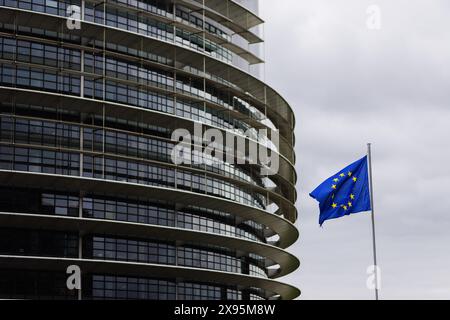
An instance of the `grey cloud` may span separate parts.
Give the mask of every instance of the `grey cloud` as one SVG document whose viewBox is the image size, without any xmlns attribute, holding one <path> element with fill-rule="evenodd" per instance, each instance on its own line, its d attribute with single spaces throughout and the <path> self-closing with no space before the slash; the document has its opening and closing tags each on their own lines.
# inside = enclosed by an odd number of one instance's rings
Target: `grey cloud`
<svg viewBox="0 0 450 320">
<path fill-rule="evenodd" d="M 298 272 L 284 280 L 293 282 L 303 290 L 303 299 L 368 299 L 374 296 L 365 286 L 367 266 L 372 263 L 370 218 L 368 214 L 361 214 L 325 223 L 323 230 L 318 227 L 318 204 L 308 196 L 309 192 L 324 179 L 364 154 L 366 142 L 374 142 L 374 175 L 379 259 L 383 272 L 383 288 L 380 295 L 385 298 L 436 299 L 450 299 L 450 231 L 450 198 L 447 191 L 450 184 L 450 154 L 449 150 L 450 124 L 450 3 L 444 0 L 332 0 L 285 0 L 275 1 L 261 0 L 262 15 L 266 22 L 266 80 L 284 95 L 296 111 L 297 127 L 296 131 L 299 178 L 299 196 L 298 203 L 301 238 L 290 250 L 300 257 L 302 264 Z M 381 31 L 371 31 L 366 28 L 366 8 L 371 4 L 378 4 L 382 10 L 383 22 Z"/>
</svg>

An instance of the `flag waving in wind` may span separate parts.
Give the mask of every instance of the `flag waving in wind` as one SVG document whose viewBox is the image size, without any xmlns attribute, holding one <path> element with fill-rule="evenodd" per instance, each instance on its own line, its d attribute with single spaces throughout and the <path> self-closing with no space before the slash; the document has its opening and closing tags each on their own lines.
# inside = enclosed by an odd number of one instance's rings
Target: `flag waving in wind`
<svg viewBox="0 0 450 320">
<path fill-rule="evenodd" d="M 338 218 L 352 214 L 371 210 L 371 204 L 370 199 L 367 156 L 351 164 L 326 180 L 313 191 L 309 195 L 319 202 L 320 212 L 319 223 L 321 227 L 326 220 Z"/>
</svg>

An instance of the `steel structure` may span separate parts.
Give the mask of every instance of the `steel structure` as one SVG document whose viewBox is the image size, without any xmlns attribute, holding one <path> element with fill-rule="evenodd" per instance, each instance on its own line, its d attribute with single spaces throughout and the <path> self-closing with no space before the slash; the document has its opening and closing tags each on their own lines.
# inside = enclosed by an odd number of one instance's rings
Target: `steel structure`
<svg viewBox="0 0 450 320">
<path fill-rule="evenodd" d="M 296 287 L 275 280 L 295 270 L 300 261 L 285 250 L 298 239 L 295 184 L 294 114 L 287 102 L 273 89 L 266 85 L 258 73 L 261 62 L 261 20 L 257 14 L 257 1 L 207 0 L 122 0 L 110 1 L 82 0 L 51 1 L 31 0 L 0 0 L 0 92 L 1 110 L 0 135 L 0 298 L 112 299 L 292 299 L 301 294 Z M 195 123 L 264 145 L 259 129 L 271 129 L 280 133 L 279 147 L 269 146 L 280 159 L 278 174 L 267 177 L 260 176 L 260 165 L 219 162 L 208 165 L 174 165 L 170 157 L 175 142 L 170 139 L 172 131 L 179 128 L 193 129 Z M 82 270 L 82 290 L 68 290 L 66 286 L 66 267 L 77 264 Z"/>
</svg>

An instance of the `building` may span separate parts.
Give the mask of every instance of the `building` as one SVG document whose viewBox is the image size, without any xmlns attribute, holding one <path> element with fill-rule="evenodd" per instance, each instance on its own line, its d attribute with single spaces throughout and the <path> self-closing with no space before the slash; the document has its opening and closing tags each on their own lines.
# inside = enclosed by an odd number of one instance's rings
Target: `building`
<svg viewBox="0 0 450 320">
<path fill-rule="evenodd" d="M 298 259 L 284 250 L 297 240 L 295 200 L 294 114 L 285 99 L 261 80 L 262 21 L 257 15 L 257 1 L 207 0 L 124 0 L 108 1 L 86 0 L 49 1 L 33 0 L 0 0 L 0 99 L 1 103 L 0 144 L 0 298 L 68 299 L 292 299 L 301 294 L 296 287 L 275 280 L 294 271 L 299 265 Z M 266 141 L 259 129 L 272 128 L 280 135 L 278 146 L 266 143 L 279 158 L 279 168 L 275 174 L 263 178 L 259 163 L 174 164 L 170 155 L 175 143 L 170 137 L 177 128 L 191 129 L 200 122 L 204 130 L 213 128 L 236 137 L 245 137 L 247 144 Z M 67 268 L 74 265 L 81 269 L 81 289 L 69 289 Z"/>
</svg>

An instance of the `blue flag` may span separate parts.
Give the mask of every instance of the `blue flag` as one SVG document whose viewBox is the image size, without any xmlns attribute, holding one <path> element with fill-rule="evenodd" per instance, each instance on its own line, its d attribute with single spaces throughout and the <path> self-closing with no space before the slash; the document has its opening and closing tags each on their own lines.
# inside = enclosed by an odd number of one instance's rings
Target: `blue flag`
<svg viewBox="0 0 450 320">
<path fill-rule="evenodd" d="M 371 210 L 367 162 L 367 155 L 361 159 L 353 163 L 326 180 L 313 191 L 309 195 L 319 202 L 320 212 L 319 223 L 321 227 L 326 220 L 338 218 L 355 213 L 367 211 Z"/>
</svg>

